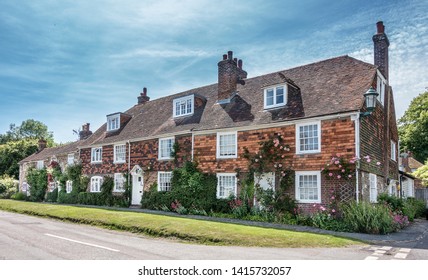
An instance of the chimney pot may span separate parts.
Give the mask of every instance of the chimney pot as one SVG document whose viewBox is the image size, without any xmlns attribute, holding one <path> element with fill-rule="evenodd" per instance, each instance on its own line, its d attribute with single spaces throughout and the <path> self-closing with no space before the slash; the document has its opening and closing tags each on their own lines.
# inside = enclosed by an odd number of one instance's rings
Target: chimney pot
<svg viewBox="0 0 428 280">
<path fill-rule="evenodd" d="M 233 52 L 232 51 L 228 51 L 228 58 L 229 60 L 233 60 Z"/>
<path fill-rule="evenodd" d="M 237 64 L 238 66 L 238 60 L 239 59 L 235 58 L 233 60 L 236 66 Z"/>
<path fill-rule="evenodd" d="M 384 34 L 385 28 L 384 24 L 383 26 L 383 21 L 380 21 L 376 23 L 377 29 L 377 34 Z"/>
<path fill-rule="evenodd" d="M 143 104 L 149 101 L 150 99 L 151 98 L 147 96 L 147 89 L 145 86 L 143 89 L 143 92 L 140 93 L 140 96 L 137 97 L 138 101 L 138 104 Z"/>
<path fill-rule="evenodd" d="M 227 60 L 228 55 L 227 54 L 223 54 L 223 60 Z"/>
<path fill-rule="evenodd" d="M 240 58 L 238 61 L 238 66 L 241 70 L 243 66 L 243 62 Z"/>
</svg>

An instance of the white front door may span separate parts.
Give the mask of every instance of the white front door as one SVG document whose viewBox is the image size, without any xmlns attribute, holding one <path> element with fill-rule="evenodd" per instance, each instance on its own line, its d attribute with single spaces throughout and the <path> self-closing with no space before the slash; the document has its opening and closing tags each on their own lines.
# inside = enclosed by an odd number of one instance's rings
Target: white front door
<svg viewBox="0 0 428 280">
<path fill-rule="evenodd" d="M 143 188 L 144 184 L 143 177 L 142 175 L 136 174 L 137 175 L 132 175 L 132 195 L 131 204 L 134 205 L 140 205 L 143 193 Z"/>
</svg>

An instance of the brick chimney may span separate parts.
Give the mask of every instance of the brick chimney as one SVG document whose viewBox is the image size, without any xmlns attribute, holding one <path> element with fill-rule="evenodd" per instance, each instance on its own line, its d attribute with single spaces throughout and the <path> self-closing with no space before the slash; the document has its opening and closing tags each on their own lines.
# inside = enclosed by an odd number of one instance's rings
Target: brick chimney
<svg viewBox="0 0 428 280">
<path fill-rule="evenodd" d="M 388 52 L 388 48 L 390 44 L 387 35 L 383 32 L 385 32 L 385 26 L 384 26 L 382 21 L 380 21 L 376 23 L 377 29 L 377 33 L 373 36 L 374 48 L 374 64 L 378 67 L 380 71 L 387 80 L 388 80 L 389 72 L 389 68 L 388 63 L 389 65 Z"/>
<path fill-rule="evenodd" d="M 82 140 L 86 139 L 90 136 L 92 135 L 92 131 L 90 131 L 90 123 L 87 123 L 82 125 L 82 129 L 79 133 L 79 139 Z"/>
<path fill-rule="evenodd" d="M 47 146 L 47 141 L 43 139 L 40 139 L 38 142 L 38 152 L 39 152 L 46 148 Z"/>
<path fill-rule="evenodd" d="M 147 96 L 147 88 L 145 87 L 144 86 L 142 94 L 141 92 L 139 97 L 138 95 L 138 104 L 143 104 L 149 101 L 150 99 L 151 98 Z"/>
<path fill-rule="evenodd" d="M 228 54 L 223 54 L 223 59 L 218 64 L 218 101 L 222 100 L 226 100 L 230 98 L 232 94 L 236 92 L 238 83 L 244 85 L 246 81 L 242 80 L 247 78 L 247 72 L 242 69 L 242 60 L 238 60 L 237 58 L 233 59 L 233 52 L 229 50 Z"/>
</svg>

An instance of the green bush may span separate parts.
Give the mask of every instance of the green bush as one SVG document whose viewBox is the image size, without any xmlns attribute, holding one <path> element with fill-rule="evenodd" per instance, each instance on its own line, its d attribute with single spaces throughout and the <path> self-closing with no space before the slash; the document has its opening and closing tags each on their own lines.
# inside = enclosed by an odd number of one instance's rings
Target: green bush
<svg viewBox="0 0 428 280">
<path fill-rule="evenodd" d="M 4 176 L 0 177 L 0 198 L 9 198 L 17 192 L 19 182 L 11 177 L 10 177 L 7 175 L 2 175 Z"/>
<path fill-rule="evenodd" d="M 25 193 L 19 192 L 14 194 L 11 197 L 12 199 L 17 200 L 27 200 L 27 195 Z"/>
<path fill-rule="evenodd" d="M 102 205 L 101 193 L 96 193 L 80 192 L 77 197 L 77 202 L 78 204 L 89 205 Z"/>
<path fill-rule="evenodd" d="M 217 201 L 216 196 L 216 189 L 217 179 L 215 175 L 211 174 L 205 174 L 199 171 L 195 162 L 186 162 L 182 168 L 174 169 L 171 181 L 171 190 L 167 192 L 158 192 L 156 183 L 152 184 L 149 190 L 144 192 L 141 203 L 143 208 L 160 210 L 168 208 L 168 210 L 177 212 L 177 209 L 183 213 L 185 209 L 194 213 L 206 213 L 215 207 Z"/>
<path fill-rule="evenodd" d="M 30 186 L 30 195 L 29 200 L 32 201 L 37 201 L 39 202 L 44 200 L 46 192 L 47 186 L 47 177 L 48 179 L 46 168 L 40 169 L 41 170 L 32 168 L 28 171 L 27 178 L 27 182 Z"/>
<path fill-rule="evenodd" d="M 63 204 L 76 204 L 78 201 L 78 193 L 73 190 L 71 193 L 66 193 L 65 189 L 58 192 L 58 198 L 57 202 Z"/>
<path fill-rule="evenodd" d="M 356 232 L 375 234 L 386 234 L 394 231 L 395 229 L 393 219 L 390 208 L 386 205 L 382 204 L 373 204 L 366 202 L 350 202 L 350 203 L 342 205 L 341 209 L 343 214 L 343 220 L 350 230 Z"/>
<path fill-rule="evenodd" d="M 57 202 L 58 198 L 58 188 L 55 188 L 52 192 L 48 192 L 47 195 L 46 201 L 49 202 Z"/>
<path fill-rule="evenodd" d="M 378 203 L 384 203 L 388 204 L 391 208 L 392 211 L 402 211 L 402 210 L 404 206 L 404 200 L 401 198 L 395 196 L 391 196 L 385 193 L 381 193 L 383 194 L 378 195 Z"/>
</svg>

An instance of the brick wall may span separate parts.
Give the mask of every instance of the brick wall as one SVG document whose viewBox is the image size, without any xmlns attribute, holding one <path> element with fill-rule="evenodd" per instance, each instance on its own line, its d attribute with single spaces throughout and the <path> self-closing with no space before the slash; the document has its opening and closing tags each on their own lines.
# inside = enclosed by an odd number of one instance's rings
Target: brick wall
<svg viewBox="0 0 428 280">
<path fill-rule="evenodd" d="M 181 135 L 175 137 L 175 141 L 179 144 L 180 150 L 177 154 L 177 159 L 165 160 L 158 160 L 158 139 L 154 139 L 136 142 L 131 142 L 130 163 L 131 170 L 133 166 L 138 165 L 143 168 L 147 168 L 149 165 L 155 171 L 170 171 L 174 168 L 181 165 L 185 159 L 191 159 L 191 135 Z M 128 172 L 128 161 L 129 145 L 126 144 L 126 163 L 114 163 L 114 156 L 113 145 L 103 146 L 101 163 L 91 163 L 91 148 L 86 148 L 81 150 L 81 159 L 83 167 L 83 173 L 89 176 L 94 175 L 103 175 Z"/>
<path fill-rule="evenodd" d="M 217 173 L 220 172 L 235 172 L 236 168 L 240 169 L 244 172 L 248 171 L 248 162 L 243 156 L 245 146 L 252 153 L 258 153 L 261 141 L 265 141 L 273 137 L 275 133 L 281 133 L 285 143 L 290 146 L 290 151 L 285 154 L 286 156 L 283 163 L 287 166 L 291 166 L 293 170 L 320 170 L 330 160 L 332 155 L 339 153 L 349 159 L 355 155 L 354 122 L 347 118 L 322 121 L 321 125 L 321 153 L 313 154 L 296 155 L 295 125 L 290 125 L 282 127 L 238 132 L 238 157 L 235 159 L 216 159 L 216 133 L 195 136 L 194 151 L 195 158 L 199 163 L 199 167 L 205 172 Z"/>
</svg>

